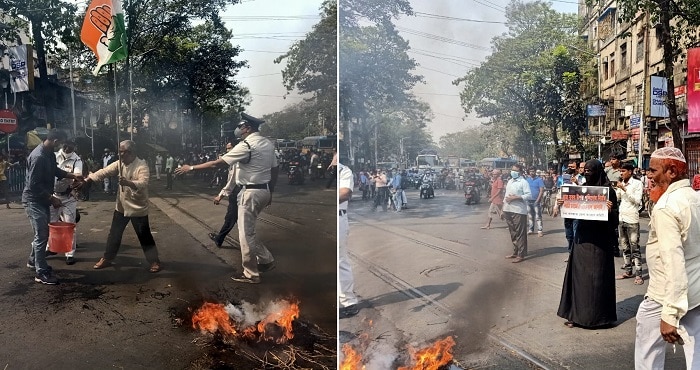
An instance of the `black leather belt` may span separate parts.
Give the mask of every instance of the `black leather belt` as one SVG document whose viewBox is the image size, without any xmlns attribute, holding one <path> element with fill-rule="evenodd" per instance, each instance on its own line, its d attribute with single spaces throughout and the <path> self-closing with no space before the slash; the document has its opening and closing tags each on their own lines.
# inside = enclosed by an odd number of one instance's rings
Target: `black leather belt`
<svg viewBox="0 0 700 370">
<path fill-rule="evenodd" d="M 346 214 L 347 212 L 346 210 L 342 209 L 340 210 L 339 211 L 339 216 L 342 216 Z"/>
<path fill-rule="evenodd" d="M 250 185 L 239 185 L 244 189 L 268 189 L 268 184 L 252 184 Z"/>
</svg>

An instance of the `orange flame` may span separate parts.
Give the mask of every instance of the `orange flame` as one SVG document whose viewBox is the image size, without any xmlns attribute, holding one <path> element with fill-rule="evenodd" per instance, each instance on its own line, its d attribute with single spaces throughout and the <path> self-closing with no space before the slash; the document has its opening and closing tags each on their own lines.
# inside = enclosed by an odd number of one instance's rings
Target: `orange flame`
<svg viewBox="0 0 700 370">
<path fill-rule="evenodd" d="M 413 351 L 412 360 L 413 365 L 409 367 L 399 367 L 399 370 L 436 370 L 445 365 L 449 364 L 453 360 L 452 348 L 456 343 L 450 335 L 446 338 L 438 341 L 431 346 L 421 349 L 417 351 Z"/>
<path fill-rule="evenodd" d="M 344 355 L 344 359 L 340 366 L 339 370 L 356 370 L 365 369 L 365 366 L 360 366 L 362 359 L 361 355 L 353 349 L 350 345 L 346 343 L 347 344 L 343 344 L 342 350 Z"/>
<path fill-rule="evenodd" d="M 292 330 L 292 322 L 299 317 L 299 308 L 298 303 L 293 302 L 289 302 L 287 306 L 280 311 L 269 314 L 257 324 L 257 330 L 261 335 L 261 340 L 275 340 L 277 344 L 285 343 L 294 337 Z M 283 335 L 276 339 L 268 334 L 266 332 L 266 326 L 273 323 L 283 329 Z"/>
<path fill-rule="evenodd" d="M 236 335 L 236 331 L 232 324 L 228 313 L 225 309 L 223 304 L 206 302 L 192 315 L 192 324 L 193 328 L 212 333 L 219 331 L 228 335 Z"/>
</svg>

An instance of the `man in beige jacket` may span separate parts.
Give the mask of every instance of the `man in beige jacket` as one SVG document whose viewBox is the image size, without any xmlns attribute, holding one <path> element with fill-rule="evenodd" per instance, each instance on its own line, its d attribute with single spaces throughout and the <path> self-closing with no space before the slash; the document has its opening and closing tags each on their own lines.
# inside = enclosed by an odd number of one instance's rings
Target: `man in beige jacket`
<svg viewBox="0 0 700 370">
<path fill-rule="evenodd" d="M 89 175 L 85 182 L 98 181 L 113 176 L 119 176 L 116 204 L 111 226 L 107 240 L 104 256 L 92 268 L 101 269 L 112 265 L 113 261 L 117 254 L 120 246 L 124 230 L 129 222 L 131 222 L 139 240 L 145 255 L 150 265 L 149 271 L 154 273 L 160 271 L 160 265 L 157 248 L 150 229 L 148 214 L 149 201 L 148 194 L 149 168 L 146 161 L 137 157 L 135 143 L 129 139 L 119 143 L 119 154 L 121 159 L 96 172 Z"/>
</svg>

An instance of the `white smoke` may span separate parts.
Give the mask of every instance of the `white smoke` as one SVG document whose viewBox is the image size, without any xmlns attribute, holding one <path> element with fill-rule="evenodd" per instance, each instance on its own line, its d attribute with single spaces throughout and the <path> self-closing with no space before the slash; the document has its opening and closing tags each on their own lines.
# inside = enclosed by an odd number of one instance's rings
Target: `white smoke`
<svg viewBox="0 0 700 370">
<path fill-rule="evenodd" d="M 233 321 L 237 323 L 237 326 L 242 328 L 254 325 L 272 313 L 281 312 L 289 308 L 290 303 L 285 300 L 276 300 L 263 303 L 257 305 L 244 301 L 238 306 L 228 303 L 225 305 L 225 309 Z"/>
<path fill-rule="evenodd" d="M 381 370 L 394 368 L 394 363 L 398 355 L 396 349 L 384 342 L 376 343 L 378 342 L 371 342 L 366 351 L 368 355 L 368 359 L 366 363 L 366 370 Z"/>
</svg>

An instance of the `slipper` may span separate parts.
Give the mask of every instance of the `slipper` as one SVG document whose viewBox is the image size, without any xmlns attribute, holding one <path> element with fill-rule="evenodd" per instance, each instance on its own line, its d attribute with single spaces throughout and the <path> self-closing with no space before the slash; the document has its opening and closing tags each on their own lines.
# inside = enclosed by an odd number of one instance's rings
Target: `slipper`
<svg viewBox="0 0 700 370">
<path fill-rule="evenodd" d="M 481 229 L 490 229 L 490 227 L 486 226 L 482 226 Z"/>
<path fill-rule="evenodd" d="M 635 276 L 630 273 L 627 273 L 626 271 L 626 273 L 619 275 L 616 276 L 616 280 L 620 280 L 627 279 L 635 277 Z"/>
<path fill-rule="evenodd" d="M 153 262 L 155 263 L 152 263 L 149 269 L 149 272 L 154 273 L 156 273 L 160 271 L 160 266 L 158 262 Z"/>
<path fill-rule="evenodd" d="M 508 259 L 512 259 L 518 257 L 517 255 L 513 254 L 511 255 L 509 255 L 504 258 Z"/>
<path fill-rule="evenodd" d="M 517 257 L 513 259 L 512 263 L 519 263 L 525 260 L 523 259 L 525 258 L 519 257 Z"/>
<path fill-rule="evenodd" d="M 574 328 L 575 324 L 575 323 L 571 321 L 567 321 L 563 324 L 569 328 Z"/>
<path fill-rule="evenodd" d="M 644 279 L 640 276 L 636 276 L 634 282 L 635 285 L 643 285 L 644 283 Z"/>
</svg>

